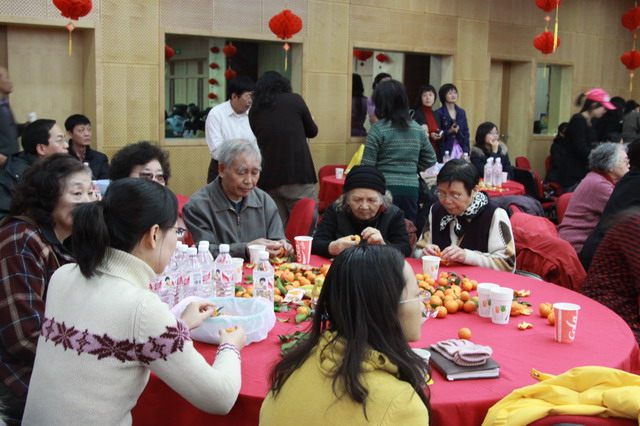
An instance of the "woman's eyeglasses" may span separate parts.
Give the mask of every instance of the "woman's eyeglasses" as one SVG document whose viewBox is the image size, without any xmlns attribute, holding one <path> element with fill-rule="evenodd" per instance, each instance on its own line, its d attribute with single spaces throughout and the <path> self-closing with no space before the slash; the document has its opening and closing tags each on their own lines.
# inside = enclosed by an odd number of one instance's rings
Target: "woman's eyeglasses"
<svg viewBox="0 0 640 426">
<path fill-rule="evenodd" d="M 458 200 L 462 197 L 462 194 L 447 194 L 443 192 L 439 191 L 436 191 L 436 196 L 440 199 L 444 199 L 449 198 L 457 201 Z"/>
<path fill-rule="evenodd" d="M 179 227 L 171 227 L 176 230 L 176 234 L 178 238 L 180 238 L 184 236 L 187 230 L 185 228 Z"/>
<path fill-rule="evenodd" d="M 423 306 L 423 310 L 422 314 L 425 321 L 430 318 L 435 318 L 437 315 L 437 311 L 431 308 L 429 302 L 430 302 L 431 294 L 429 291 L 424 291 L 420 293 L 419 297 L 410 299 L 402 300 L 398 303 L 400 304 L 413 302 L 420 301 Z"/>
<path fill-rule="evenodd" d="M 138 174 L 139 178 L 140 178 L 148 180 L 154 180 L 159 183 L 164 184 L 166 181 L 166 175 L 162 174 L 163 173 L 158 174 L 154 174 L 150 172 L 139 172 Z"/>
</svg>

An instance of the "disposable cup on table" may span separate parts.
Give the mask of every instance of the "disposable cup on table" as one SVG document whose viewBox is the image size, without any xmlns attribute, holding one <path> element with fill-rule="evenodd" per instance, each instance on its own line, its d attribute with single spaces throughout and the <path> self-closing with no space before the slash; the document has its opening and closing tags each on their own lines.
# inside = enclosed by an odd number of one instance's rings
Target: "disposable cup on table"
<svg viewBox="0 0 640 426">
<path fill-rule="evenodd" d="M 574 342 L 578 317 L 578 311 L 581 309 L 579 305 L 571 303 L 556 303 L 553 304 L 555 319 L 555 341 L 563 343 L 569 343 Z"/>
<path fill-rule="evenodd" d="M 490 306 L 492 322 L 495 324 L 508 324 L 509 322 L 511 308 L 514 294 L 513 289 L 502 287 L 492 288 L 490 294 L 491 305 Z"/>
<path fill-rule="evenodd" d="M 497 284 L 491 283 L 479 283 L 477 287 L 478 299 L 478 312 L 480 317 L 487 318 L 491 318 L 491 302 L 490 293 L 493 288 L 497 288 L 501 287 Z"/>
<path fill-rule="evenodd" d="M 508 182 L 508 173 L 506 172 L 502 172 L 502 183 Z"/>
<path fill-rule="evenodd" d="M 258 260 L 259 253 L 266 250 L 266 245 L 255 244 L 254 245 L 250 245 L 248 246 L 250 257 L 250 263 L 254 265 L 257 264 Z"/>
<path fill-rule="evenodd" d="M 298 236 L 294 238 L 295 242 L 296 260 L 298 262 L 306 265 L 310 263 L 311 249 L 312 245 L 313 237 L 307 236 Z"/>
<path fill-rule="evenodd" d="M 422 256 L 422 270 L 423 274 L 427 274 L 431 276 L 436 282 L 438 278 L 439 267 L 440 263 L 440 258 L 436 256 Z"/>
<path fill-rule="evenodd" d="M 342 179 L 344 176 L 344 168 L 335 168 L 335 177 L 338 179 Z"/>
<path fill-rule="evenodd" d="M 244 259 L 242 258 L 232 258 L 232 263 L 234 267 L 234 276 L 233 276 L 235 285 L 236 284 L 241 284 L 242 282 L 242 276 L 244 263 Z"/>
</svg>

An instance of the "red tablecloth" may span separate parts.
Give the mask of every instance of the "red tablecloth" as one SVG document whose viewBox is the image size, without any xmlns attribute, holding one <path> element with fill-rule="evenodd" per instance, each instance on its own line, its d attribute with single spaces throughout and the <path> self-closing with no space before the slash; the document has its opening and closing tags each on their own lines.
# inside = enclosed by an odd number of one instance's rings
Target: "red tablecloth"
<svg viewBox="0 0 640 426">
<path fill-rule="evenodd" d="M 502 188 L 497 190 L 482 190 L 493 198 L 508 195 L 522 195 L 526 194 L 524 185 L 518 182 L 514 181 L 509 181 L 502 184 Z"/>
<path fill-rule="evenodd" d="M 322 211 L 335 201 L 337 200 L 339 196 L 343 193 L 343 189 L 345 178 L 339 179 L 334 176 L 336 175 L 328 175 L 330 176 L 325 176 L 320 180 L 320 184 L 318 197 L 319 203 L 319 209 Z"/>
<path fill-rule="evenodd" d="M 493 282 L 516 289 L 529 289 L 532 295 L 524 299 L 533 304 L 536 311 L 530 316 L 513 317 L 508 325 L 493 325 L 489 319 L 481 318 L 476 313 L 468 314 L 460 312 L 442 319 L 430 319 L 424 324 L 421 341 L 412 343 L 411 347 L 424 347 L 441 340 L 457 337 L 457 331 L 462 327 L 469 327 L 473 333 L 472 340 L 476 343 L 491 346 L 494 352 L 493 358 L 501 365 L 500 378 L 449 382 L 437 373 L 433 372 L 434 384 L 430 386 L 433 425 L 479 425 L 492 405 L 515 389 L 536 383 L 529 373 L 532 368 L 548 374 L 559 374 L 574 367 L 597 365 L 638 372 L 640 368 L 640 351 L 631 330 L 621 318 L 604 306 L 582 295 L 556 285 L 521 276 L 477 267 L 457 266 L 443 269 L 464 274 L 481 282 Z M 134 425 L 225 424 L 236 426 L 257 424 L 260 406 L 268 390 L 268 375 L 272 365 L 279 359 L 280 344 L 276 336 L 307 328 L 308 322 L 301 325 L 277 322 L 266 340 L 249 345 L 242 350 L 242 389 L 236 405 L 227 416 L 211 416 L 195 408 L 152 374 L 149 382 L 133 411 Z M 554 342 L 554 329 L 537 313 L 537 305 L 543 302 L 572 302 L 581 305 L 576 340 L 569 345 Z M 195 346 L 209 362 L 213 362 L 216 346 L 195 342 Z M 535 328 L 524 331 L 517 330 L 516 324 L 522 320 L 532 323 Z M 419 259 L 408 259 L 414 270 L 420 271 L 421 265 Z M 327 263 L 323 258 L 312 255 L 312 264 Z M 278 317 L 294 317 L 292 311 Z"/>
</svg>

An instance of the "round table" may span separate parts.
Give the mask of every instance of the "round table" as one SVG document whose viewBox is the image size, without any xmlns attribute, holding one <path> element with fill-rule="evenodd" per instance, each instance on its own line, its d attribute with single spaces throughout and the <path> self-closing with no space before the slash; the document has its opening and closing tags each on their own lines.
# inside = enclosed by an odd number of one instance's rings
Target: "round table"
<svg viewBox="0 0 640 426">
<path fill-rule="evenodd" d="M 318 196 L 320 212 L 325 210 L 328 206 L 338 199 L 343 192 L 343 188 L 345 180 L 344 178 L 338 178 L 334 175 L 329 175 L 321 178 Z"/>
<path fill-rule="evenodd" d="M 486 193 L 493 198 L 510 195 L 525 195 L 526 191 L 524 185 L 518 182 L 514 181 L 507 181 L 502 184 L 501 188 L 488 190 L 488 189 L 481 190 Z"/>
<path fill-rule="evenodd" d="M 515 389 L 538 382 L 529 375 L 532 368 L 555 375 L 578 366 L 598 365 L 636 372 L 640 370 L 640 351 L 631 330 L 619 316 L 604 306 L 580 294 L 559 286 L 522 276 L 478 267 L 462 266 L 441 267 L 444 271 L 454 271 L 482 282 L 493 282 L 515 290 L 526 289 L 531 291 L 531 295 L 522 299 L 533 304 L 534 312 L 531 316 L 512 317 L 508 325 L 496 325 L 474 313 L 470 314 L 459 312 L 442 319 L 431 319 L 424 323 L 420 341 L 411 343 L 412 348 L 426 347 L 439 341 L 457 337 L 457 331 L 464 326 L 471 329 L 473 342 L 493 348 L 493 359 L 500 364 L 500 377 L 495 379 L 471 380 L 448 382 L 437 371 L 432 372 L 434 383 L 430 386 L 432 413 L 432 424 L 449 425 L 480 425 L 490 407 Z M 213 416 L 200 411 L 174 392 L 153 373 L 133 412 L 133 424 L 139 425 L 207 424 L 257 425 L 261 404 L 268 391 L 268 375 L 273 364 L 279 360 L 280 343 L 277 336 L 306 329 L 310 323 L 295 324 L 278 322 L 264 341 L 249 345 L 242 350 L 242 388 L 236 405 L 227 416 Z M 571 302 L 581 305 L 576 339 L 571 345 L 554 342 L 554 328 L 539 316 L 537 306 L 543 302 Z M 216 346 L 194 342 L 196 348 L 210 364 L 215 356 Z M 293 403 L 291 408 L 303 410 L 305 398 L 313 396 L 313 389 L 309 389 L 309 395 L 301 395 L 300 404 Z M 518 330 L 516 324 L 522 321 L 532 323 L 534 328 L 524 331 Z M 415 272 L 421 272 L 421 260 L 407 259 Z M 329 261 L 318 256 L 312 256 L 311 264 L 318 265 Z M 277 315 L 281 318 L 293 318 L 294 311 Z"/>
</svg>

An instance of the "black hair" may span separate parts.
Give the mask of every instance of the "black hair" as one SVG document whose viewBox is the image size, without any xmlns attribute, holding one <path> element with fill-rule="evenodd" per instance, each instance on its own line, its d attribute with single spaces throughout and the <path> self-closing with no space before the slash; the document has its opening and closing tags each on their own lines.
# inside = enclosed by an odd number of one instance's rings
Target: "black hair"
<svg viewBox="0 0 640 426">
<path fill-rule="evenodd" d="M 375 105 L 375 114 L 380 120 L 385 119 L 389 120 L 394 128 L 404 129 L 409 128 L 410 114 L 409 116 L 408 100 L 405 88 L 403 84 L 395 80 L 388 80 L 379 84 L 374 91 L 372 95 L 372 99 Z"/>
<path fill-rule="evenodd" d="M 568 127 L 569 123 L 567 122 L 563 122 L 559 124 L 557 130 L 558 134 L 560 134 L 564 135 Z"/>
<path fill-rule="evenodd" d="M 292 89 L 290 81 L 286 77 L 275 71 L 267 71 L 257 81 L 253 95 L 253 102 L 252 109 L 255 111 L 271 108 L 275 103 L 275 99 L 276 95 L 286 93 L 291 93 Z"/>
<path fill-rule="evenodd" d="M 15 188 L 10 210 L 12 215 L 25 215 L 33 219 L 36 223 L 54 226 L 52 214 L 64 189 L 67 179 L 72 175 L 79 172 L 87 172 L 90 177 L 90 172 L 80 161 L 66 153 L 55 153 L 38 161 L 29 167 Z"/>
<path fill-rule="evenodd" d="M 360 98 L 364 97 L 364 87 L 362 79 L 360 75 L 356 73 L 352 73 L 352 97 Z"/>
<path fill-rule="evenodd" d="M 493 129 L 498 127 L 494 123 L 490 122 L 485 122 L 480 124 L 477 128 L 475 136 L 475 146 L 483 150 L 483 152 L 488 153 L 488 150 L 486 146 L 486 137 Z"/>
<path fill-rule="evenodd" d="M 398 315 L 399 303 L 406 283 L 403 276 L 404 258 L 398 250 L 387 246 L 361 244 L 345 250 L 336 257 L 325 279 L 308 337 L 296 345 L 273 369 L 270 375 L 271 389 L 276 396 L 293 373 L 307 360 L 326 330 L 334 332 L 335 336 L 324 350 L 331 351 L 333 344 L 343 340 L 345 349 L 332 378 L 333 393 L 339 399 L 338 389 L 344 389 L 346 395 L 356 402 L 362 404 L 365 416 L 368 390 L 362 380 L 363 366 L 368 350 L 373 349 L 385 355 L 398 369 L 398 378 L 410 384 L 426 406 L 430 410 L 428 389 L 425 385 L 425 372 L 430 376 L 430 371 L 426 362 L 412 351 L 404 337 Z"/>
<path fill-rule="evenodd" d="M 89 278 L 95 274 L 96 269 L 103 261 L 109 247 L 130 253 L 150 228 L 157 224 L 163 232 L 175 226 L 178 216 L 178 203 L 174 194 L 167 188 L 155 182 L 144 179 L 124 178 L 110 183 L 103 200 L 80 205 L 73 212 L 72 245 L 74 255 L 83 277 Z"/>
<path fill-rule="evenodd" d="M 460 181 L 464 186 L 469 196 L 470 195 L 479 182 L 479 174 L 475 167 L 470 163 L 462 159 L 452 159 L 445 164 L 439 172 L 437 176 L 436 184 L 447 183 L 451 184 L 455 181 Z"/>
<path fill-rule="evenodd" d="M 580 111 L 581 113 L 587 111 L 591 111 L 603 106 L 601 103 L 590 99 L 585 99 L 587 94 L 581 93 L 576 100 L 576 106 L 579 106 L 583 104 L 583 105 Z M 583 103 L 584 100 L 584 105 Z"/>
<path fill-rule="evenodd" d="M 143 141 L 128 145 L 116 152 L 112 159 L 109 171 L 110 180 L 116 180 L 129 177 L 133 168 L 138 165 L 143 165 L 155 159 L 161 164 L 165 178 L 165 183 L 168 184 L 171 172 L 168 153 L 157 146 L 147 141 Z"/>
<path fill-rule="evenodd" d="M 37 155 L 36 147 L 40 144 L 48 146 L 49 145 L 50 131 L 56 123 L 56 120 L 46 119 L 38 119 L 27 125 L 22 134 L 21 140 L 22 146 L 25 152 Z"/>
<path fill-rule="evenodd" d="M 372 85 L 372 89 L 376 89 L 376 88 L 380 83 L 383 79 L 392 79 L 392 77 L 391 75 L 387 73 L 381 72 L 382 73 L 378 73 L 375 77 Z"/>
<path fill-rule="evenodd" d="M 231 95 L 234 94 L 239 98 L 243 93 L 248 92 L 253 92 L 255 88 L 255 84 L 250 77 L 246 76 L 239 76 L 231 80 L 228 91 L 229 99 L 231 99 Z"/>
<path fill-rule="evenodd" d="M 631 100 L 626 101 L 624 109 L 624 115 L 625 115 L 630 112 L 636 110 L 640 105 L 636 101 L 631 99 Z"/>
<path fill-rule="evenodd" d="M 417 97 L 415 103 L 415 110 L 419 109 L 423 106 L 422 99 L 422 95 L 426 92 L 431 92 L 435 95 L 434 103 L 434 105 L 438 98 L 438 94 L 436 90 L 432 85 L 428 84 L 425 85 L 423 85 L 419 88 Z"/>
<path fill-rule="evenodd" d="M 629 160 L 630 168 L 636 169 L 640 169 L 640 136 L 631 142 L 628 147 L 628 151 L 627 152 Z"/>
<path fill-rule="evenodd" d="M 447 83 L 440 87 L 439 91 L 438 92 L 442 104 L 445 105 L 446 101 L 446 94 L 450 92 L 449 91 L 453 90 L 459 93 L 458 89 L 455 85 L 451 83 Z"/>
<path fill-rule="evenodd" d="M 66 131 L 72 132 L 76 126 L 81 125 L 91 125 L 90 120 L 85 116 L 81 114 L 75 114 L 68 117 L 65 121 L 64 125 Z"/>
</svg>

